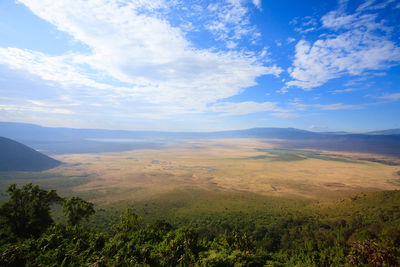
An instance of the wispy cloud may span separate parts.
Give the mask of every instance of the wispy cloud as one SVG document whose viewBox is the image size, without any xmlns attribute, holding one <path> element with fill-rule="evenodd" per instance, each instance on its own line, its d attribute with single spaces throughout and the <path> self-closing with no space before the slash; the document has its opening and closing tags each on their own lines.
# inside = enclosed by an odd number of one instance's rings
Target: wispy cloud
<svg viewBox="0 0 400 267">
<path fill-rule="evenodd" d="M 321 18 L 322 28 L 332 31 L 332 34 L 326 35 L 315 42 L 311 42 L 303 39 L 298 42 L 296 46 L 296 52 L 292 67 L 287 70 L 293 79 L 285 84 L 289 87 L 294 86 L 307 90 L 320 86 L 332 79 L 347 75 L 363 75 L 366 71 L 385 70 L 392 66 L 400 63 L 400 47 L 395 44 L 391 39 L 391 28 L 385 25 L 385 20 L 379 18 L 378 14 L 364 13 L 368 6 L 371 9 L 372 0 L 370 5 L 361 6 L 354 14 L 348 14 L 344 12 L 343 7 L 328 13 Z M 374 10 L 386 7 L 390 2 L 389 0 L 385 5 L 375 6 Z"/>
<path fill-rule="evenodd" d="M 44 80 L 58 83 L 69 89 L 87 87 L 105 90 L 97 93 L 106 97 L 110 95 L 118 101 L 132 107 L 132 103 L 148 103 L 164 107 L 164 113 L 177 112 L 173 107 L 179 104 L 181 113 L 204 111 L 207 104 L 238 94 L 248 87 L 256 85 L 255 78 L 268 74 L 278 76 L 283 70 L 275 65 L 265 66 L 265 61 L 259 59 L 259 54 L 244 50 L 228 51 L 209 49 L 198 49 L 188 40 L 181 28 L 172 26 L 165 15 L 178 2 L 150 1 L 133 1 L 122 4 L 117 1 L 83 1 L 19 0 L 36 15 L 56 26 L 59 30 L 67 33 L 90 49 L 89 53 L 83 54 L 76 52 L 58 56 L 50 56 L 39 52 L 14 48 L 0 48 L 0 61 L 14 69 L 24 70 L 40 77 Z M 223 38 L 225 33 L 232 42 L 248 34 L 254 35 L 257 31 L 249 24 L 247 8 L 241 2 L 232 0 L 223 5 L 210 5 L 209 9 L 215 10 L 217 20 L 214 24 L 217 38 Z"/>
<path fill-rule="evenodd" d="M 332 94 L 345 93 L 356 91 L 358 89 L 352 88 L 348 88 L 344 89 L 338 89 L 330 91 Z"/>
<path fill-rule="evenodd" d="M 60 56 L 50 56 L 43 53 L 29 50 L 16 48 L 0 48 L 0 63 L 7 64 L 11 69 L 23 70 L 41 77 L 44 80 L 55 81 L 64 86 L 86 86 L 101 89 L 107 89 L 113 87 L 110 85 L 99 83 L 90 78 L 88 73 L 85 72 L 78 64 L 74 64 L 74 56 L 76 55 L 71 54 Z"/>
<path fill-rule="evenodd" d="M 307 16 L 303 18 L 298 18 L 298 17 L 292 20 L 290 23 L 297 26 L 294 30 L 302 34 L 305 34 L 309 32 L 315 31 L 317 28 L 317 22 L 315 18 L 310 16 Z"/>
<path fill-rule="evenodd" d="M 383 103 L 375 103 L 355 104 L 345 104 L 341 103 L 325 104 L 306 104 L 298 102 L 294 102 L 289 104 L 294 108 L 298 110 L 302 110 L 303 111 L 308 109 L 323 110 L 327 110 L 331 111 L 336 110 L 343 110 L 362 109 L 372 105 L 378 105 Z"/>
<path fill-rule="evenodd" d="M 276 117 L 288 119 L 286 118 L 295 118 L 299 117 L 299 114 L 297 114 L 293 112 L 287 112 L 283 113 L 272 113 L 270 114 Z"/>
<path fill-rule="evenodd" d="M 374 0 L 367 0 L 357 8 L 357 11 L 374 10 L 382 9 L 387 7 L 389 5 L 396 2 L 396 0 L 386 0 L 379 3 L 375 3 L 378 1 Z"/>
<path fill-rule="evenodd" d="M 262 9 L 262 5 L 261 0 L 252 0 L 252 2 L 260 11 Z"/>
<path fill-rule="evenodd" d="M 400 93 L 393 93 L 391 94 L 386 94 L 379 96 L 375 96 L 372 98 L 383 99 L 381 100 L 395 101 L 399 101 L 400 99 Z"/>
<path fill-rule="evenodd" d="M 220 113 L 223 115 L 242 115 L 254 113 L 259 112 L 273 112 L 274 115 L 278 114 L 281 118 L 284 114 L 290 111 L 279 107 L 278 108 L 278 103 L 274 102 L 264 102 L 260 103 L 252 101 L 247 101 L 245 102 L 222 102 L 211 105 L 209 109 L 214 112 Z"/>
<path fill-rule="evenodd" d="M 206 23 L 206 29 L 210 31 L 219 40 L 226 40 L 226 42 L 234 42 L 238 41 L 244 37 L 250 38 L 252 41 L 256 41 L 260 34 L 256 27 L 250 23 L 250 19 L 249 8 L 245 5 L 246 1 L 238 0 L 229 0 L 225 1 L 220 1 L 209 4 L 207 8 L 213 19 L 207 22 Z M 252 2 L 257 8 L 261 9 L 261 0 L 253 0 Z"/>
<path fill-rule="evenodd" d="M 0 110 L 5 111 L 23 111 L 36 112 L 45 113 L 60 114 L 64 114 L 68 115 L 75 114 L 75 112 L 71 110 L 63 108 L 42 106 L 33 104 L 31 105 L 4 105 L 0 104 Z"/>
</svg>

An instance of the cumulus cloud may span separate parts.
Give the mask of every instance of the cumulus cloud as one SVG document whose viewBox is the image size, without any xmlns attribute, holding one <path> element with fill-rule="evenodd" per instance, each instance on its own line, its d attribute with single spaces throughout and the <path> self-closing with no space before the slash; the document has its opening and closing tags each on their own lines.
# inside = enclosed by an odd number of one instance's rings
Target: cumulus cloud
<svg viewBox="0 0 400 267">
<path fill-rule="evenodd" d="M 296 47 L 294 60 L 292 66 L 288 71 L 293 80 L 287 82 L 286 86 L 295 86 L 307 90 L 320 86 L 332 79 L 347 75 L 361 75 L 368 71 L 384 70 L 396 64 L 400 64 L 400 47 L 395 42 L 391 40 L 391 28 L 385 25 L 384 19 L 379 19 L 378 14 L 364 13 L 367 8 L 371 9 L 372 0 L 371 3 L 361 7 L 353 14 L 346 14 L 343 10 L 343 8 L 329 12 L 321 18 L 321 23 L 323 28 L 333 33 L 324 35 L 314 42 L 311 42 L 303 39 L 298 42 Z M 388 5 L 390 1 L 384 5 L 374 7 L 373 9 L 384 8 Z"/>
<path fill-rule="evenodd" d="M 269 74 L 278 76 L 283 70 L 275 65 L 266 66 L 260 61 L 255 53 L 244 51 L 218 51 L 214 49 L 197 48 L 187 39 L 184 31 L 176 26 L 172 26 L 165 15 L 175 2 L 153 1 L 130 1 L 126 2 L 101 0 L 97 1 L 83 1 L 20 0 L 19 2 L 28 7 L 34 14 L 56 26 L 58 30 L 68 33 L 72 38 L 88 47 L 88 53 L 71 52 L 65 55 L 53 56 L 34 51 L 15 48 L 0 48 L 0 62 L 14 69 L 24 70 L 40 77 L 46 81 L 56 82 L 71 90 L 82 87 L 98 89 L 97 93 L 106 98 L 110 96 L 114 97 L 128 109 L 132 107 L 132 103 L 150 103 L 149 109 L 156 106 L 166 113 L 203 112 L 209 103 L 238 94 L 248 87 L 256 85 L 255 79 L 260 76 Z M 233 1 L 228 2 L 230 13 L 218 18 L 222 24 L 235 24 L 234 31 L 228 34 L 232 40 L 241 38 L 244 34 L 253 30 L 246 20 L 240 21 L 247 16 L 247 11 L 240 1 Z M 216 10 L 227 7 L 217 6 Z"/>
</svg>

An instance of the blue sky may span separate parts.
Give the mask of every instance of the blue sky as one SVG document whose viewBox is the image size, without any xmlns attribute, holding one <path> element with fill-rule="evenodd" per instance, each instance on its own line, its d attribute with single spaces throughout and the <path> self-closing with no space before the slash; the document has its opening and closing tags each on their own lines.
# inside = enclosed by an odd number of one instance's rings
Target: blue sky
<svg viewBox="0 0 400 267">
<path fill-rule="evenodd" d="M 153 0 L 116 1 L 108 0 L 58 0 L 1 0 L 0 5 L 0 120 L 32 123 L 58 127 L 183 131 L 205 131 L 259 127 L 292 127 L 317 131 L 343 130 L 356 132 L 400 127 L 400 2 L 395 0 L 338 1 L 238 0 L 213 1 Z"/>
</svg>

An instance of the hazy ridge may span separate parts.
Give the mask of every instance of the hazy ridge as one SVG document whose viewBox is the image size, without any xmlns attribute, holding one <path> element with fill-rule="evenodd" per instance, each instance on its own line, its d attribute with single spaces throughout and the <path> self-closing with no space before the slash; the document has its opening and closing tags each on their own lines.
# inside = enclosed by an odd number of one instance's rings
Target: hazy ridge
<svg viewBox="0 0 400 267">
<path fill-rule="evenodd" d="M 108 152 L 114 152 L 148 148 L 149 149 L 156 149 L 168 142 L 169 143 L 177 142 L 181 139 L 208 139 L 231 138 L 246 138 L 279 139 L 275 141 L 281 148 L 306 148 L 353 152 L 374 153 L 400 157 L 400 138 L 399 129 L 393 129 L 385 131 L 379 131 L 364 133 L 322 132 L 315 132 L 291 128 L 256 128 L 240 130 L 205 132 L 177 132 L 143 131 L 112 130 L 60 128 L 44 127 L 33 124 L 6 122 L 0 122 L 0 135 L 9 138 L 19 141 L 47 154 L 85 153 Z M 125 142 L 108 141 L 105 139 L 120 139 Z M 104 139 L 103 143 L 98 141 Z"/>
</svg>

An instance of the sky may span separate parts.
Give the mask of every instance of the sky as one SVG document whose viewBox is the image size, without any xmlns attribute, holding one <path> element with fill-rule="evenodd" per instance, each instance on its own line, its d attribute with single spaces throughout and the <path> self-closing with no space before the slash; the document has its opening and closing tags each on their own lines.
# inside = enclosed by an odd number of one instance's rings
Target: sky
<svg viewBox="0 0 400 267">
<path fill-rule="evenodd" d="M 400 127 L 400 0 L 331 1 L 307 0 L 229 0 L 213 1 L 191 0 L 72 0 L 1 0 L 0 5 L 0 121 L 24 122 L 56 127 L 176 131 L 210 131 L 259 127 L 291 127 L 315 131 L 345 131 L 360 132 Z"/>
</svg>

